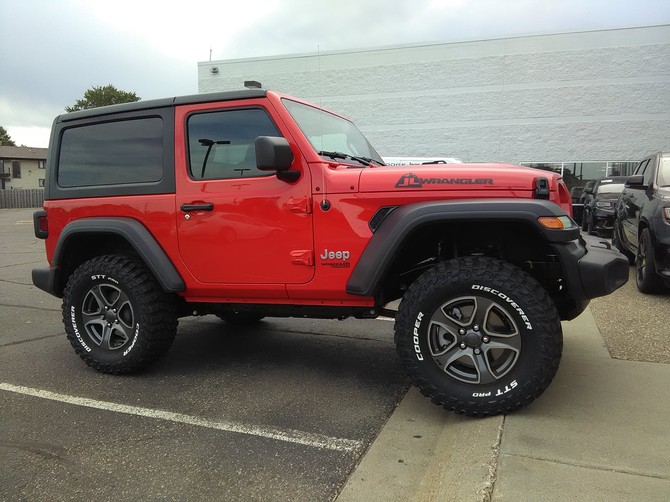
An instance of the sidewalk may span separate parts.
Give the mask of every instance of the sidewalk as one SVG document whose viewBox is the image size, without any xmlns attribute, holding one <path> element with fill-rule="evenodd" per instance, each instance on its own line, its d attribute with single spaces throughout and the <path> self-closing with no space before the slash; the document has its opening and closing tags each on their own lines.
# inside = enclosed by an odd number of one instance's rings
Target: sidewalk
<svg viewBox="0 0 670 502">
<path fill-rule="evenodd" d="M 563 359 L 557 377 L 543 396 L 529 406 L 508 416 L 474 419 L 451 414 L 432 404 L 415 389 L 410 390 L 367 453 L 338 498 L 338 502 L 369 500 L 402 501 L 504 501 L 570 500 L 587 501 L 668 500 L 670 492 L 670 364 L 615 360 L 611 358 L 589 308 L 578 319 L 563 324 L 565 339 Z"/>
</svg>

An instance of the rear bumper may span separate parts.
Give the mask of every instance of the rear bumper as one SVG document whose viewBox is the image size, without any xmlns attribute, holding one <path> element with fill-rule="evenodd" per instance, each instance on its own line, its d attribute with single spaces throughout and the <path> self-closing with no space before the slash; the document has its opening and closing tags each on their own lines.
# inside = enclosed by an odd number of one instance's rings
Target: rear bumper
<svg viewBox="0 0 670 502">
<path fill-rule="evenodd" d="M 57 294 L 55 286 L 56 274 L 56 269 L 45 267 L 43 268 L 38 268 L 32 269 L 32 280 L 34 285 L 40 289 L 52 295 L 60 297 L 62 295 Z"/>
<path fill-rule="evenodd" d="M 567 290 L 565 297 L 567 301 L 558 305 L 562 320 L 569 320 L 573 319 L 583 312 L 588 304 L 590 299 L 606 295 L 616 290 L 628 281 L 629 265 L 627 258 L 611 247 L 608 242 L 594 237 L 586 236 L 564 244 L 555 244 L 555 248 L 559 255 L 563 267 Z"/>
</svg>

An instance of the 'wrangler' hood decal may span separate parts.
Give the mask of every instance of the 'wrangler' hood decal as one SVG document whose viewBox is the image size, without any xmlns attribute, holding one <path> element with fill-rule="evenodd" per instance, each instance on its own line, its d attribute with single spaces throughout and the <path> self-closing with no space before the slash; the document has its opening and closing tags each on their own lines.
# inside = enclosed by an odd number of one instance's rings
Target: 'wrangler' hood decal
<svg viewBox="0 0 670 502">
<path fill-rule="evenodd" d="M 407 173 L 399 178 L 399 179 L 395 186 L 397 188 L 421 188 L 425 185 L 445 184 L 448 185 L 494 185 L 493 179 L 489 178 L 472 178 L 438 177 L 420 177 L 412 173 Z"/>
</svg>

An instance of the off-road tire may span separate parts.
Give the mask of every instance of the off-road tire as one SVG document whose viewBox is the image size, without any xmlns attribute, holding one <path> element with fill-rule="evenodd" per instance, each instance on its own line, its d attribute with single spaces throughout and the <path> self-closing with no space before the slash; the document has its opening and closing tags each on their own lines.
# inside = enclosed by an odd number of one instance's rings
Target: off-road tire
<svg viewBox="0 0 670 502">
<path fill-rule="evenodd" d="M 630 265 L 634 264 L 636 260 L 636 256 L 625 248 L 622 243 L 620 239 L 620 234 L 617 225 L 616 219 L 613 224 L 612 239 L 612 244 L 615 249 L 625 256 L 628 260 Z"/>
<path fill-rule="evenodd" d="M 76 352 L 89 366 L 103 373 L 123 374 L 133 372 L 144 368 L 162 356 L 170 347 L 176 334 L 177 322 L 175 298 L 162 290 L 154 277 L 139 260 L 119 255 L 105 255 L 89 260 L 78 267 L 70 277 L 64 292 L 62 308 L 64 325 L 69 340 Z"/>
<path fill-rule="evenodd" d="M 636 261 L 636 285 L 639 291 L 646 294 L 652 294 L 660 292 L 664 288 L 664 284 L 661 278 L 656 274 L 655 265 L 654 249 L 651 240 L 649 229 L 645 228 L 640 235 Z"/>
<path fill-rule="evenodd" d="M 532 402 L 548 387 L 556 373 L 560 362 L 563 341 L 560 320 L 553 302 L 538 282 L 516 266 L 496 259 L 481 257 L 464 257 L 442 263 L 425 272 L 410 287 L 401 301 L 395 323 L 395 339 L 398 353 L 413 383 L 435 403 L 455 412 L 472 416 L 486 416 L 508 413 Z"/>
</svg>

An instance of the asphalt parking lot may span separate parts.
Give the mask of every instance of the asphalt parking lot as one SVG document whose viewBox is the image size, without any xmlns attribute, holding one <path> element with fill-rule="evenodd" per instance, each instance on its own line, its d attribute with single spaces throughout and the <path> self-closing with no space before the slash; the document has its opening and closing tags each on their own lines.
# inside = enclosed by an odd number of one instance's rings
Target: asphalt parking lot
<svg viewBox="0 0 670 502">
<path fill-rule="evenodd" d="M 45 262 L 43 243 L 34 238 L 30 210 L 1 210 L 0 215 L 0 401 L 1 405 L 0 452 L 2 459 L 0 499 L 146 499 L 164 496 L 171 499 L 270 500 L 332 500 L 408 388 L 392 343 L 392 323 L 387 320 L 361 321 L 320 321 L 296 319 L 271 319 L 244 333 L 212 316 L 181 320 L 177 338 L 168 355 L 142 374 L 120 377 L 100 374 L 88 368 L 74 353 L 63 333 L 59 301 L 33 287 L 29 270 Z"/>
<path fill-rule="evenodd" d="M 88 368 L 74 353 L 63 333 L 59 300 L 36 289 L 30 281 L 30 269 L 45 262 L 43 242 L 34 238 L 31 218 L 33 210 L 0 210 L 0 463 L 0 500 L 114 499 L 333 500 L 343 488 L 368 449 L 389 420 L 408 387 L 392 342 L 392 322 L 386 321 L 271 319 L 243 332 L 211 316 L 181 320 L 177 338 L 169 353 L 150 369 L 137 375 L 118 377 L 100 374 Z M 612 358 L 669 363 L 667 338 L 670 334 L 670 295 L 646 296 L 638 293 L 632 280 L 619 292 L 591 303 L 591 311 Z M 417 424 L 427 416 L 445 430 L 435 443 L 445 445 L 460 435 L 465 442 L 476 445 L 474 430 L 487 427 L 505 443 L 519 421 L 519 437 L 526 438 L 548 405 L 544 419 L 555 420 L 552 398 L 568 386 L 560 378 L 536 407 L 523 410 L 507 420 L 496 417 L 479 421 L 450 415 L 429 404 L 407 400 L 400 420 Z M 584 351 L 571 341 L 562 362 L 564 376 L 588 370 L 580 364 Z M 496 493 L 503 494 L 524 471 L 508 472 L 503 462 Z M 408 445 L 426 442 L 425 451 L 436 451 L 426 432 L 407 436 Z M 439 468 L 439 477 L 465 464 L 454 457 Z M 406 450 L 390 463 L 401 468 L 410 464 Z M 574 412 L 561 403 L 567 424 Z M 655 479 L 667 479 L 662 466 Z M 399 443 L 399 436 L 392 432 L 390 442 Z M 478 451 L 490 455 L 488 443 Z"/>
</svg>

